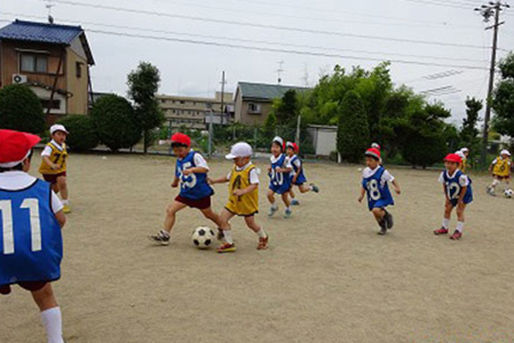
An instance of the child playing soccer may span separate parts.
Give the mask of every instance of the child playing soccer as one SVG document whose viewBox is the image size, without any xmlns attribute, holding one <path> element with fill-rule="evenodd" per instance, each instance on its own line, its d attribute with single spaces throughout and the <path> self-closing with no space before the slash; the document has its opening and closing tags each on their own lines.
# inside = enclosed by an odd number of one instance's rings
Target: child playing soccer
<svg viewBox="0 0 514 343">
<path fill-rule="evenodd" d="M 229 182 L 229 200 L 222 212 L 220 216 L 221 220 L 221 227 L 225 241 L 218 249 L 218 253 L 235 252 L 236 248 L 231 235 L 231 227 L 229 222 L 235 215 L 244 217 L 247 227 L 256 233 L 259 237 L 258 250 L 262 250 L 267 248 L 269 237 L 260 225 L 255 222 L 255 216 L 258 212 L 258 193 L 259 179 L 257 170 L 251 161 L 251 157 L 253 153 L 251 146 L 243 141 L 232 146 L 230 154 L 226 155 L 226 158 L 234 161 L 234 166 L 229 174 L 221 178 L 209 181 L 212 184 Z"/>
<path fill-rule="evenodd" d="M 286 156 L 284 153 L 285 144 L 281 137 L 275 137 L 272 142 L 271 149 L 272 156 L 270 158 L 271 162 L 271 166 L 268 168 L 270 180 L 269 189 L 267 195 L 268 199 L 271 204 L 270 210 L 268 216 L 273 216 L 278 209 L 278 207 L 275 202 L 275 193 L 281 195 L 283 201 L 286 207 L 284 217 L 289 218 L 292 213 L 290 206 L 290 203 L 288 195 L 291 187 L 291 180 L 289 175 L 292 170 L 292 166 L 287 165 Z"/>
<path fill-rule="evenodd" d="M 487 187 L 487 193 L 493 196 L 495 195 L 495 190 L 496 186 L 502 182 L 505 182 L 505 190 L 510 189 L 510 183 L 512 166 L 512 162 L 510 158 L 511 155 L 509 151 L 505 149 L 503 149 L 498 157 L 492 161 L 489 170 L 492 174 L 493 178 L 492 184 Z"/>
<path fill-rule="evenodd" d="M 39 142 L 40 138 L 31 134 L 8 130 L 0 130 L 0 218 L 0 270 L 0 294 L 6 295 L 11 292 L 11 286 L 15 284 L 30 292 L 40 311 L 41 318 L 46 332 L 48 343 L 63 343 L 61 311 L 54 295 L 51 282 L 60 279 L 60 265 L 62 257 L 62 244 L 61 229 L 66 221 L 62 204 L 48 183 L 30 176 L 27 172 L 29 171 L 33 146 Z"/>
<path fill-rule="evenodd" d="M 291 197 L 291 205 L 299 205 L 299 201 L 295 199 L 295 195 L 293 189 L 293 185 L 297 185 L 301 193 L 305 193 L 311 191 L 318 193 L 320 189 L 315 185 L 311 183 L 308 187 L 306 184 L 307 180 L 304 174 L 303 169 L 303 165 L 301 159 L 297 155 L 299 151 L 299 148 L 297 144 L 292 142 L 286 142 L 286 151 L 287 159 L 286 164 L 290 166 L 292 169 L 290 176 L 291 180 L 291 187 L 289 192 Z"/>
<path fill-rule="evenodd" d="M 388 229 L 393 228 L 393 217 L 386 209 L 387 206 L 394 205 L 394 201 L 388 186 L 388 182 L 391 182 L 396 193 L 400 194 L 401 190 L 399 185 L 395 178 L 380 164 L 380 151 L 375 148 L 370 148 L 365 153 L 366 163 L 367 167 L 363 171 L 363 177 L 361 191 L 358 201 L 362 202 L 365 194 L 367 194 L 368 204 L 368 208 L 373 214 L 380 227 L 378 234 L 385 235 Z"/>
<path fill-rule="evenodd" d="M 180 193 L 175 199 L 173 203 L 168 206 L 166 210 L 166 217 L 164 223 L 164 228 L 157 235 L 149 236 L 152 240 L 163 245 L 168 245 L 170 242 L 170 235 L 174 225 L 176 217 L 176 213 L 187 207 L 199 209 L 205 217 L 209 219 L 219 227 L 221 222 L 219 217 L 211 208 L 211 197 L 214 192 L 207 182 L 207 175 L 209 168 L 207 163 L 201 154 L 191 149 L 191 139 L 187 135 L 180 133 L 175 133 L 171 138 L 171 143 L 173 151 L 177 158 L 175 172 L 175 176 L 171 186 L 176 189 L 180 184 Z"/>
<path fill-rule="evenodd" d="M 64 213 L 70 213 L 71 209 L 68 197 L 68 191 L 66 175 L 67 165 L 66 165 L 68 154 L 65 142 L 68 134 L 68 132 L 64 126 L 59 124 L 55 124 L 50 127 L 50 132 L 52 139 L 45 147 L 41 154 L 42 160 L 39 170 L 45 181 L 49 182 L 52 186 L 52 190 L 56 193 L 60 193 L 62 201 Z"/>
<path fill-rule="evenodd" d="M 439 182 L 443 184 L 443 188 L 446 200 L 444 215 L 441 228 L 434 231 L 435 235 L 447 234 L 449 230 L 449 222 L 453 208 L 457 207 L 457 214 L 458 220 L 456 230 L 450 238 L 453 240 L 457 240 L 461 238 L 464 225 L 464 212 L 467 204 L 471 203 L 473 199 L 471 180 L 457 167 L 463 162 L 460 156 L 456 154 L 448 154 L 444 160 L 445 168 L 446 170 L 442 172 L 439 178 Z"/>
</svg>

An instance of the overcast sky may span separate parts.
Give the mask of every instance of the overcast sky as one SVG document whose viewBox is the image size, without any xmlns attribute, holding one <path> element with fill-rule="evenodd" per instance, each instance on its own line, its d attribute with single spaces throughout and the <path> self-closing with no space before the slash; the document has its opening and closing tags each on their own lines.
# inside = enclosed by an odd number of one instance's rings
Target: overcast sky
<svg viewBox="0 0 514 343">
<path fill-rule="evenodd" d="M 418 91 L 447 87 L 461 92 L 428 99 L 442 101 L 451 109 L 454 116 L 453 121 L 460 121 L 464 113 L 464 100 L 468 95 L 484 99 L 487 88 L 487 70 L 465 68 L 466 66 L 488 68 L 492 38 L 492 31 L 484 31 L 485 25 L 480 16 L 472 10 L 483 2 L 474 0 L 367 0 L 363 1 L 323 0 L 126 0 L 55 0 L 52 10 L 56 23 L 81 24 L 86 30 L 96 63 L 92 70 L 94 90 L 126 94 L 126 75 L 141 61 L 148 61 L 160 68 L 162 80 L 160 93 L 201 96 L 212 96 L 220 87 L 221 71 L 226 70 L 228 91 L 233 91 L 238 81 L 276 83 L 279 61 L 283 61 L 282 84 L 314 86 L 321 73 L 329 72 L 336 63 L 349 69 L 356 64 L 369 69 L 379 62 L 367 59 L 398 60 L 427 63 L 422 65 L 393 62 L 391 68 L 394 84 L 404 83 Z M 0 26 L 13 19 L 44 20 L 48 12 L 44 0 L 0 0 Z M 501 28 L 499 42 L 499 57 L 503 57 L 508 49 L 514 49 L 514 8 L 502 14 L 506 23 Z M 276 51 L 285 50 L 339 56 L 317 56 Z M 450 76 L 429 80 L 424 77 L 440 73 L 454 74 Z M 104 6 L 147 12 L 146 14 L 108 9 Z M 145 36 L 137 38 L 116 35 L 112 33 Z M 80 2 L 105 7 L 79 6 Z M 225 45 L 247 46 L 253 48 L 234 48 Z M 444 45 L 423 44 L 418 41 L 440 43 Z M 197 44 L 201 41 L 218 44 L 214 45 Z M 176 39 L 196 42 L 178 42 Z M 432 64 L 442 64 L 454 66 L 437 66 Z"/>
</svg>

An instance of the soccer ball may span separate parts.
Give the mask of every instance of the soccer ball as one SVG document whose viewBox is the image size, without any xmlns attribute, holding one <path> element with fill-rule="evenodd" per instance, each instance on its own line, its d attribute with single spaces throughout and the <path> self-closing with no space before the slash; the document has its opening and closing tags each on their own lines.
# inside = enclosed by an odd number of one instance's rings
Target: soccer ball
<svg viewBox="0 0 514 343">
<path fill-rule="evenodd" d="M 505 197 L 510 199 L 511 198 L 514 196 L 514 191 L 511 189 L 507 189 L 506 191 L 505 189 L 504 195 Z"/>
<path fill-rule="evenodd" d="M 212 244 L 215 238 L 215 234 L 213 230 L 211 228 L 207 227 L 197 227 L 193 232 L 192 237 L 192 241 L 194 246 L 199 249 L 208 249 Z"/>
</svg>

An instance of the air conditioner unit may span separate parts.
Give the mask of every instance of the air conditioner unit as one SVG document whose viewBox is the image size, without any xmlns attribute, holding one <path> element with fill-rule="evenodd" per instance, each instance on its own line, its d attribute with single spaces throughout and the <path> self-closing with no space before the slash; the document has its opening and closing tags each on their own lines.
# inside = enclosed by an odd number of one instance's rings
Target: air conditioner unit
<svg viewBox="0 0 514 343">
<path fill-rule="evenodd" d="M 17 74 L 13 74 L 12 77 L 12 83 L 15 84 L 20 84 L 27 83 L 27 76 L 25 75 Z"/>
</svg>

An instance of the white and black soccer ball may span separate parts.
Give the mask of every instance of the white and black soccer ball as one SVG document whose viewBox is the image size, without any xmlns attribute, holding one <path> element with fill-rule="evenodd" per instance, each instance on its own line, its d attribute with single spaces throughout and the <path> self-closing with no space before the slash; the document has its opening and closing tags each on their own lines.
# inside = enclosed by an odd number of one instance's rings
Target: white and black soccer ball
<svg viewBox="0 0 514 343">
<path fill-rule="evenodd" d="M 505 197 L 510 199 L 511 198 L 514 196 L 514 191 L 511 189 L 507 189 L 504 191 L 504 195 Z"/>
<path fill-rule="evenodd" d="M 199 249 L 208 249 L 213 243 L 215 239 L 215 234 L 213 230 L 211 228 L 207 227 L 197 227 L 193 232 L 192 237 L 192 241 L 194 246 Z"/>
</svg>

